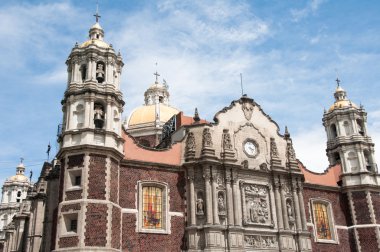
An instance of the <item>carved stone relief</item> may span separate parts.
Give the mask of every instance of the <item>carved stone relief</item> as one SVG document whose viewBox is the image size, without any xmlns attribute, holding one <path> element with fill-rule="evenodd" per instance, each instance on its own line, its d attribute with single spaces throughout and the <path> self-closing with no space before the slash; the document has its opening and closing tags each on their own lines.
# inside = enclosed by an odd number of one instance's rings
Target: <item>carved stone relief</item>
<svg viewBox="0 0 380 252">
<path fill-rule="evenodd" d="M 243 194 L 245 207 L 244 212 L 244 224 L 251 224 L 270 225 L 272 224 L 270 214 L 270 207 L 268 190 L 268 186 L 251 184 L 243 184 Z"/>
<path fill-rule="evenodd" d="M 189 132 L 191 133 L 188 133 L 188 136 L 186 140 L 186 153 L 188 153 L 194 151 L 195 151 L 195 138 L 193 132 Z"/>
<path fill-rule="evenodd" d="M 224 129 L 223 131 L 222 140 L 222 148 L 225 150 L 232 150 L 231 137 L 228 129 Z"/>
<path fill-rule="evenodd" d="M 270 145 L 271 157 L 274 158 L 279 158 L 279 156 L 277 146 L 274 138 L 270 138 Z"/>
<path fill-rule="evenodd" d="M 248 235 L 244 236 L 245 245 L 246 247 L 259 248 L 277 248 L 278 246 L 278 244 L 277 237 L 273 236 L 269 236 L 253 235 Z"/>
<path fill-rule="evenodd" d="M 287 157 L 288 161 L 295 161 L 296 159 L 296 157 L 295 152 L 293 147 L 292 142 L 288 142 L 287 147 Z"/>
<path fill-rule="evenodd" d="M 213 146 L 212 137 L 210 131 L 210 129 L 209 128 L 205 128 L 203 131 L 202 146 L 203 148 L 207 147 L 211 147 Z"/>
<path fill-rule="evenodd" d="M 252 115 L 254 107 L 254 105 L 248 102 L 244 102 L 242 105 L 242 109 L 245 117 L 248 121 L 251 120 Z"/>
<path fill-rule="evenodd" d="M 244 160 L 241 164 L 244 169 L 248 169 L 248 160 Z"/>
</svg>

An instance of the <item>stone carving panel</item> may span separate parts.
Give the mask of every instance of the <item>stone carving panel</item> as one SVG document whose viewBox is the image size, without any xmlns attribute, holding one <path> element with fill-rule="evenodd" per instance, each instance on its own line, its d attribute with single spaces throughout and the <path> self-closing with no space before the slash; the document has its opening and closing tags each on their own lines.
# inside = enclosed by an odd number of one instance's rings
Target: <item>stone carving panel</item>
<svg viewBox="0 0 380 252">
<path fill-rule="evenodd" d="M 244 235 L 245 247 L 251 248 L 264 249 L 274 248 L 278 248 L 278 244 L 277 237 L 273 236 L 269 236 L 253 235 L 246 235 L 245 237 Z"/>
<path fill-rule="evenodd" d="M 271 214 L 269 198 L 269 187 L 265 185 L 248 184 L 242 183 L 242 191 L 244 206 L 243 214 L 244 216 L 244 225 L 273 225 L 271 218 Z"/>
<path fill-rule="evenodd" d="M 209 128 L 205 128 L 203 131 L 202 146 L 203 148 L 207 147 L 211 147 L 213 146 L 212 137 L 210 131 L 210 129 Z"/>
</svg>

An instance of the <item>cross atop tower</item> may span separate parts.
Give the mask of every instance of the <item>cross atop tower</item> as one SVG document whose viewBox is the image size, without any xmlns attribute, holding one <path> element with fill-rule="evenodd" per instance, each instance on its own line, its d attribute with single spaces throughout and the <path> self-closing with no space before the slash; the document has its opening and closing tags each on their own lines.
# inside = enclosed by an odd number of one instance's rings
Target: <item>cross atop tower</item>
<svg viewBox="0 0 380 252">
<path fill-rule="evenodd" d="M 340 85 L 340 81 L 341 82 L 339 79 L 339 78 L 336 79 L 337 87 L 341 86 Z"/>
<path fill-rule="evenodd" d="M 154 82 L 158 83 L 158 76 L 159 78 L 160 74 L 158 74 L 157 70 L 154 74 L 156 77 L 156 81 Z"/>
<path fill-rule="evenodd" d="M 98 2 L 97 0 L 96 7 L 96 14 L 94 14 L 94 16 L 96 19 L 96 23 L 100 22 L 99 21 L 100 16 L 101 17 L 99 14 Z"/>
</svg>

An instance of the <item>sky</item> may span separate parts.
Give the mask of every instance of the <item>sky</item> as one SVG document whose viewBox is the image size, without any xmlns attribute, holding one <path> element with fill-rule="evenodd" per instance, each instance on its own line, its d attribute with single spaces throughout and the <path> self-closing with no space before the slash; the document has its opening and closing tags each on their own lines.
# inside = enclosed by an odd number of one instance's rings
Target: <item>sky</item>
<svg viewBox="0 0 380 252">
<path fill-rule="evenodd" d="M 297 156 L 309 170 L 323 172 L 329 164 L 325 153 L 326 137 L 322 121 L 323 111 L 334 103 L 335 80 L 338 76 L 349 97 L 354 103 L 363 105 L 368 114 L 368 131 L 377 147 L 380 142 L 380 101 L 379 97 L 380 42 L 380 2 L 376 0 L 361 1 L 351 0 L 302 0 L 297 1 L 227 0 L 222 1 L 196 0 L 99 0 L 100 23 L 105 31 L 105 40 L 122 53 L 125 65 L 123 69 L 121 84 L 125 102 L 123 116 L 127 117 L 134 108 L 144 103 L 144 91 L 154 82 L 156 69 L 169 85 L 170 104 L 188 115 L 193 115 L 196 106 L 201 117 L 211 121 L 217 112 L 241 96 L 240 77 L 242 72 L 244 93 L 255 100 L 270 117 L 279 125 L 281 134 L 288 125 Z M 74 45 L 87 40 L 88 30 L 95 22 L 96 0 L 79 1 L 69 0 L 9 0 L 0 2 L 0 106 L 1 110 L 0 131 L 0 183 L 13 174 L 19 161 L 23 156 L 27 175 L 33 170 L 33 180 L 37 179 L 43 162 L 47 160 L 47 144 L 51 144 L 50 160 L 58 150 L 56 140 L 57 125 L 61 123 L 62 117 L 61 102 L 66 85 L 67 73 L 65 62 Z M 375 155 L 380 160 L 379 150 Z"/>
</svg>

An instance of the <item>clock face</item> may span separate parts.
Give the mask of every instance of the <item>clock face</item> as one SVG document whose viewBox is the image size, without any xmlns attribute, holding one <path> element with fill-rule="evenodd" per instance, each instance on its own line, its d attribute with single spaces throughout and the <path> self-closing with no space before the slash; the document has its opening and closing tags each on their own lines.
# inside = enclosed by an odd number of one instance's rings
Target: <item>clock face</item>
<svg viewBox="0 0 380 252">
<path fill-rule="evenodd" d="M 257 153 L 257 148 L 255 144 L 252 140 L 247 140 L 244 145 L 244 150 L 248 156 L 252 156 L 252 157 L 256 155 Z"/>
</svg>

